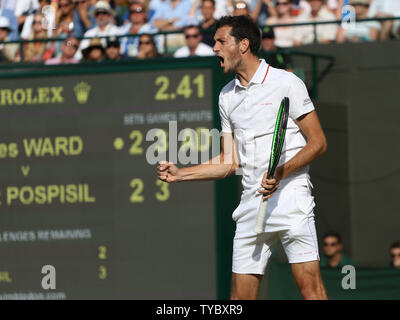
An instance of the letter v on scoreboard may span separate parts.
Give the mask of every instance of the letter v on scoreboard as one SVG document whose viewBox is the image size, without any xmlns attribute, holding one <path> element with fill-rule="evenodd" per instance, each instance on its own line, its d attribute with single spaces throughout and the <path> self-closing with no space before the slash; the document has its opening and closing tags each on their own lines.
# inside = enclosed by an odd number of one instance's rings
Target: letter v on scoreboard
<svg viewBox="0 0 400 320">
<path fill-rule="evenodd" d="M 271 149 L 271 153 L 269 163 L 269 167 L 267 173 L 267 178 L 271 180 L 274 176 L 275 171 L 280 159 L 281 154 L 284 142 L 288 119 L 289 113 L 289 97 L 284 97 L 281 102 L 278 113 L 275 126 L 272 144 Z M 260 204 L 257 216 L 256 225 L 254 231 L 255 233 L 259 234 L 263 232 L 268 202 L 268 199 L 264 201 L 261 197 L 261 204 Z"/>
</svg>

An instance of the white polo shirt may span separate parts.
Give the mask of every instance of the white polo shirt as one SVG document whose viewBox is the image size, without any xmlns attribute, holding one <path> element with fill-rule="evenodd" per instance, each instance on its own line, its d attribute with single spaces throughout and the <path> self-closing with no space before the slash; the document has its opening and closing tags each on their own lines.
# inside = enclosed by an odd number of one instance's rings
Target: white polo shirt
<svg viewBox="0 0 400 320">
<path fill-rule="evenodd" d="M 233 133 L 237 144 L 239 159 L 243 174 L 242 181 L 243 187 L 242 202 L 261 195 L 257 192 L 261 187 L 262 178 L 268 167 L 275 124 L 281 101 L 285 97 L 289 97 L 289 116 L 284 144 L 281 157 L 278 166 L 287 162 L 301 150 L 307 143 L 306 139 L 295 120 L 301 116 L 315 110 L 303 81 L 292 73 L 284 70 L 271 67 L 262 59 L 257 71 L 246 87 L 242 86 L 237 78 L 228 83 L 222 90 L 219 97 L 219 108 L 221 120 L 222 132 L 227 133 Z M 292 181 L 308 179 L 308 165 L 281 181 L 280 188 Z"/>
</svg>

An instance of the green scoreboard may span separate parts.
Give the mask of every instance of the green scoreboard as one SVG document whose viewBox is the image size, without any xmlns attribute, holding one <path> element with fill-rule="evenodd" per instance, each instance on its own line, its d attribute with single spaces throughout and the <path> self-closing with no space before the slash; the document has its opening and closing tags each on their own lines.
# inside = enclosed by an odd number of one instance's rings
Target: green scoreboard
<svg viewBox="0 0 400 320">
<path fill-rule="evenodd" d="M 196 182 L 169 184 L 159 181 L 156 172 L 157 162 L 163 160 L 172 161 L 182 167 L 202 162 L 219 153 L 219 140 L 215 138 L 216 110 L 216 90 L 213 86 L 214 69 L 212 61 L 206 59 L 194 65 L 184 60 L 179 64 L 170 60 L 157 63 L 126 63 L 118 65 L 105 65 L 37 68 L 5 73 L 0 79 L 0 299 L 217 299 L 217 279 L 216 192 L 214 182 Z"/>
</svg>

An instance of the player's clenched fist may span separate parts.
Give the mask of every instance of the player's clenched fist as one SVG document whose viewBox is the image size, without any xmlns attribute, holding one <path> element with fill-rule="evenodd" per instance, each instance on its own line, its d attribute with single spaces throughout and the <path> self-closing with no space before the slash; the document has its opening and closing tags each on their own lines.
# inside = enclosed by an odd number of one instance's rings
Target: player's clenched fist
<svg viewBox="0 0 400 320">
<path fill-rule="evenodd" d="M 157 174 L 159 179 L 166 182 L 170 183 L 171 182 L 175 182 L 179 181 L 179 177 L 178 174 L 179 170 L 172 162 L 162 161 L 158 164 L 157 170 Z"/>
</svg>

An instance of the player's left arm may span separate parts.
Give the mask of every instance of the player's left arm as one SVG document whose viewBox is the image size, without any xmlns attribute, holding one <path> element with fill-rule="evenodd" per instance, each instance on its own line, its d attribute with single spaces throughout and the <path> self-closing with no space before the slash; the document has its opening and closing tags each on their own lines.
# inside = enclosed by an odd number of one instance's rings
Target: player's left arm
<svg viewBox="0 0 400 320">
<path fill-rule="evenodd" d="M 272 194 L 278 188 L 280 180 L 287 177 L 291 174 L 309 164 L 318 157 L 327 151 L 327 141 L 321 126 L 319 119 L 315 110 L 303 115 L 296 119 L 298 125 L 307 139 L 307 143 L 305 147 L 298 152 L 294 157 L 284 164 L 276 169 L 274 179 L 267 179 L 267 175 L 264 175 L 261 186 L 265 189 L 258 191 L 264 195 L 264 199 L 268 199 Z"/>
<path fill-rule="evenodd" d="M 327 151 L 327 141 L 321 126 L 319 119 L 315 110 L 299 117 L 296 121 L 298 125 L 307 139 L 307 145 L 290 160 L 281 166 L 277 168 L 277 172 L 276 176 L 279 180 L 287 177 L 294 172 L 304 167 Z"/>
</svg>

